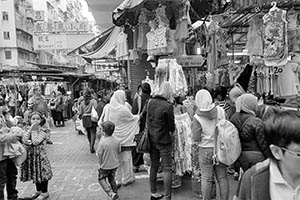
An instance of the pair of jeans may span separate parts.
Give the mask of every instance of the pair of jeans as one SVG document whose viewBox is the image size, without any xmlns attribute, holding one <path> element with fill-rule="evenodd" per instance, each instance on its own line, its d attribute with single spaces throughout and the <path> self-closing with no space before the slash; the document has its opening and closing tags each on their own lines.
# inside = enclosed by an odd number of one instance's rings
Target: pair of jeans
<svg viewBox="0 0 300 200">
<path fill-rule="evenodd" d="M 98 172 L 98 179 L 99 183 L 103 189 L 108 195 L 108 196 L 112 197 L 114 193 L 117 193 L 117 185 L 115 179 L 116 169 L 104 170 L 106 169 L 99 169 Z"/>
<path fill-rule="evenodd" d="M 220 194 L 221 200 L 228 200 L 229 196 L 229 184 L 227 174 L 227 166 L 221 163 L 217 165 L 214 165 L 213 160 L 213 148 L 200 148 L 199 151 L 199 161 L 201 173 L 201 185 L 203 200 L 211 200 L 212 191 L 213 187 L 214 175 L 216 176 L 217 183 L 219 186 L 220 190 Z"/>
<path fill-rule="evenodd" d="M 150 175 L 150 185 L 151 193 L 154 193 L 153 194 L 157 192 L 157 173 L 159 168 L 160 162 L 160 158 L 162 159 L 161 161 L 163 168 L 163 175 L 164 187 L 165 199 L 167 200 L 171 200 L 172 184 L 172 144 L 163 144 L 165 145 L 151 143 L 150 158 L 151 162 Z"/>
<path fill-rule="evenodd" d="M 16 190 L 17 178 L 17 174 L 18 172 L 16 167 L 13 161 L 9 159 L 5 159 L 7 160 L 0 161 L 0 200 L 4 200 L 4 188 L 6 184 L 7 196 L 8 194 L 8 199 L 17 199 L 18 195 L 18 191 Z"/>
<path fill-rule="evenodd" d="M 242 152 L 239 158 L 239 162 L 243 171 L 245 171 L 250 168 L 257 163 L 260 162 L 264 161 L 266 159 L 262 152 L 258 151 L 242 151 Z"/>
<path fill-rule="evenodd" d="M 117 170 L 116 175 L 116 181 L 119 183 L 117 184 L 121 184 L 125 185 L 131 183 L 135 181 L 135 176 L 133 170 L 132 156 L 131 151 L 124 151 L 119 154 L 119 160 L 120 164 Z"/>
<path fill-rule="evenodd" d="M 90 150 L 94 150 L 94 148 L 96 137 L 96 126 L 93 126 L 89 128 L 86 128 L 87 132 L 87 135 L 90 147 Z"/>
<path fill-rule="evenodd" d="M 48 191 L 48 181 L 44 181 L 40 183 L 36 183 L 36 189 L 38 192 L 47 193 Z"/>
</svg>

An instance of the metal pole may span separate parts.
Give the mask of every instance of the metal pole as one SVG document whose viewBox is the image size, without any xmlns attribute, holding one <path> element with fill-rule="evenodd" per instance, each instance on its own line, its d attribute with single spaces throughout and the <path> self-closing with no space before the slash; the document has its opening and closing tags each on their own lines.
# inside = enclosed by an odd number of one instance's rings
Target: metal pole
<svg viewBox="0 0 300 200">
<path fill-rule="evenodd" d="M 127 66 L 127 70 L 128 84 L 128 89 L 131 90 L 131 72 L 130 74 L 131 67 L 129 58 L 129 54 L 128 53 Z"/>
</svg>

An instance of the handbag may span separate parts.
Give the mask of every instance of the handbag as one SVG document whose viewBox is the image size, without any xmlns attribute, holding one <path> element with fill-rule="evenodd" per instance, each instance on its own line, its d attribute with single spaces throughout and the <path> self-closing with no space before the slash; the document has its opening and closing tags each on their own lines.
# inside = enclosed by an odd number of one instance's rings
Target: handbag
<svg viewBox="0 0 300 200">
<path fill-rule="evenodd" d="M 148 111 L 150 100 L 149 100 L 147 105 L 147 109 L 146 122 L 142 137 L 141 136 L 141 140 L 140 140 L 136 149 L 137 152 L 142 153 L 150 153 L 151 146 L 149 137 L 148 126 Z"/>
<path fill-rule="evenodd" d="M 86 128 L 91 128 L 93 124 L 92 125 L 91 115 L 83 115 L 82 118 L 83 127 Z"/>
<path fill-rule="evenodd" d="M 95 106 L 92 106 L 91 115 L 91 120 L 94 122 L 98 122 L 99 117 L 97 112 L 95 108 L 93 107 Z"/>
</svg>

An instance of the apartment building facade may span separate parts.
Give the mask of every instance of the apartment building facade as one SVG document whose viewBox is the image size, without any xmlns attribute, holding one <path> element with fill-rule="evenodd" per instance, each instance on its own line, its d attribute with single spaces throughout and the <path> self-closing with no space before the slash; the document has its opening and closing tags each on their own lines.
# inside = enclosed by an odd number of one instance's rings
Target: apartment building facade
<svg viewBox="0 0 300 200">
<path fill-rule="evenodd" d="M 34 22 L 33 15 L 34 14 L 31 0 L 0 0 L 0 12 L 1 16 L 0 25 L 0 70 L 7 69 L 9 70 L 18 69 L 29 67 L 28 61 L 31 62 L 36 62 L 36 53 L 34 52 L 33 39 Z"/>
</svg>

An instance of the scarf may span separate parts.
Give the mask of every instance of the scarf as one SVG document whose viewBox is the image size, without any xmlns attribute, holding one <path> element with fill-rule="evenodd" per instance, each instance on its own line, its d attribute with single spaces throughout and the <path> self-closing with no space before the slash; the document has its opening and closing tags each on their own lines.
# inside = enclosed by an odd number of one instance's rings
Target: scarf
<svg viewBox="0 0 300 200">
<path fill-rule="evenodd" d="M 258 102 L 257 97 L 251 94 L 244 94 L 237 98 L 235 105 L 236 103 L 236 112 L 240 113 L 242 111 L 246 113 L 251 114 L 255 116 L 256 116 L 256 114 L 258 106 Z"/>
<path fill-rule="evenodd" d="M 122 90 L 117 90 L 113 95 L 111 99 L 110 103 L 105 106 L 102 114 L 99 121 L 99 126 L 102 122 L 109 121 L 113 122 L 115 125 L 115 130 L 113 135 L 119 140 L 122 146 L 131 146 L 135 145 L 134 139 L 135 135 L 139 133 L 139 115 L 133 115 L 129 109 L 125 104 L 126 98 L 125 92 Z"/>
<path fill-rule="evenodd" d="M 215 104 L 213 102 L 211 95 L 207 90 L 203 89 L 201 90 L 199 90 L 196 95 L 195 99 L 195 103 L 196 105 L 200 112 L 201 111 L 208 111 L 212 110 L 215 106 Z"/>
</svg>

